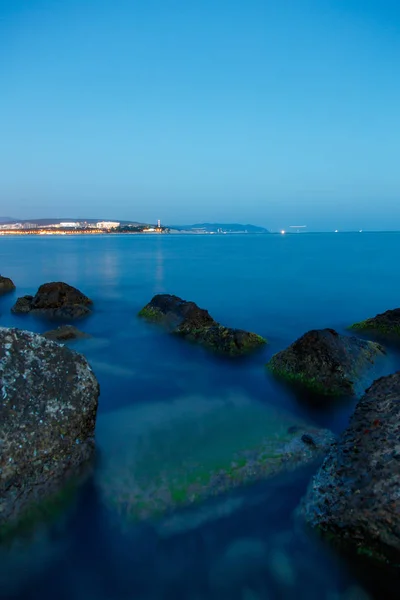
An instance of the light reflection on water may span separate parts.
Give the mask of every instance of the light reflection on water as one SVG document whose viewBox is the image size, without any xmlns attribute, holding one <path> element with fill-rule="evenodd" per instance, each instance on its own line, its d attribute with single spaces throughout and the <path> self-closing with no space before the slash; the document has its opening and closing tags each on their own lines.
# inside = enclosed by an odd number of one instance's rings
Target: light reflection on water
<svg viewBox="0 0 400 600">
<path fill-rule="evenodd" d="M 342 331 L 346 325 L 396 305 L 400 296 L 399 255 L 400 236 L 234 236 L 189 237 L 181 236 L 19 239 L 0 238 L 1 273 L 15 279 L 19 295 L 33 293 L 41 282 L 64 279 L 94 298 L 96 313 L 78 326 L 94 336 L 71 345 L 90 359 L 101 386 L 99 413 L 99 461 L 95 472 L 61 516 L 0 548 L 0 597 L 20 600 L 75 599 L 119 600 L 132 599 L 265 599 L 350 600 L 396 596 L 396 579 L 373 569 L 369 564 L 339 557 L 336 551 L 304 530 L 293 515 L 313 472 L 312 468 L 210 500 L 195 508 L 184 510 L 162 522 L 130 523 L 104 501 L 100 477 L 107 440 L 117 439 L 119 428 L 129 456 L 133 454 L 129 432 L 142 427 L 146 419 L 171 419 L 182 409 L 182 399 L 186 397 L 185 408 L 193 419 L 199 409 L 199 397 L 216 404 L 231 394 L 269 410 L 284 410 L 299 419 L 341 431 L 353 409 L 354 402 L 316 405 L 277 384 L 264 370 L 267 358 L 311 327 L 330 326 Z M 170 292 L 197 302 L 225 324 L 251 329 L 267 337 L 271 344 L 252 358 L 233 362 L 209 355 L 206 351 L 175 339 L 137 319 L 137 312 L 157 292 Z M 49 328 L 49 323 L 31 318 L 18 318 L 9 312 L 16 295 L 0 298 L 1 325 L 26 327 L 39 332 Z M 179 463 L 179 445 L 172 429 L 164 439 Z M 114 477 L 122 465 L 117 456 L 114 472 L 110 444 L 106 461 Z M 400 368 L 399 355 L 391 352 L 388 369 Z"/>
</svg>

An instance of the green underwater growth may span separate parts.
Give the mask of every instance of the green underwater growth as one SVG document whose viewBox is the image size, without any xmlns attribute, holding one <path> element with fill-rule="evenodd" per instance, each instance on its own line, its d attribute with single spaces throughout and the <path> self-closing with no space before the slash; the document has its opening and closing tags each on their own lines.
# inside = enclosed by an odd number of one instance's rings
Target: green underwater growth
<svg viewBox="0 0 400 600">
<path fill-rule="evenodd" d="M 97 431 L 97 445 L 103 458 L 96 475 L 99 488 L 104 502 L 124 519 L 139 520 L 159 517 L 179 508 L 189 506 L 232 489 L 258 481 L 316 458 L 318 450 L 300 440 L 306 430 L 318 441 L 318 448 L 324 451 L 333 440 L 329 432 L 307 428 L 296 418 L 269 408 L 262 404 L 235 396 L 224 398 L 207 398 L 193 396 L 178 399 L 172 403 L 137 406 L 99 417 Z"/>
<path fill-rule="evenodd" d="M 308 377 L 305 373 L 299 372 L 292 372 L 281 367 L 276 366 L 272 357 L 271 361 L 266 366 L 267 370 L 269 371 L 278 378 L 295 384 L 299 384 L 318 394 L 333 396 L 337 396 L 341 395 L 339 391 L 332 389 L 330 389 L 318 381 L 317 381 L 315 377 Z"/>
<path fill-rule="evenodd" d="M 138 314 L 138 316 L 145 319 L 149 321 L 157 322 L 162 320 L 163 318 L 163 314 L 159 310 L 154 308 L 150 306 L 146 306 L 140 310 Z"/>
<path fill-rule="evenodd" d="M 19 533 L 25 533 L 35 529 L 38 523 L 51 523 L 60 517 L 73 503 L 76 499 L 79 485 L 82 480 L 78 478 L 74 478 L 63 486 L 62 489 L 56 492 L 42 501 L 33 504 L 23 512 L 19 519 L 14 521 L 3 524 L 0 528 L 0 542 L 4 542 L 12 538 Z"/>
</svg>

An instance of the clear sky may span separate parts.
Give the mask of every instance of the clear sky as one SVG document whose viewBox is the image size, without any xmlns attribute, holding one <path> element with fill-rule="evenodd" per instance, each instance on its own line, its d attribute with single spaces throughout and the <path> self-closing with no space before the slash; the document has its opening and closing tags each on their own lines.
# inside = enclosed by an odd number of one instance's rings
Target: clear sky
<svg viewBox="0 0 400 600">
<path fill-rule="evenodd" d="M 204 221 L 251 222 L 276 229 L 304 223 L 311 229 L 400 229 L 400 1 L 392 0 L 0 0 L 0 215 L 24 218 L 55 216 L 129 219 L 179 224 Z"/>
</svg>

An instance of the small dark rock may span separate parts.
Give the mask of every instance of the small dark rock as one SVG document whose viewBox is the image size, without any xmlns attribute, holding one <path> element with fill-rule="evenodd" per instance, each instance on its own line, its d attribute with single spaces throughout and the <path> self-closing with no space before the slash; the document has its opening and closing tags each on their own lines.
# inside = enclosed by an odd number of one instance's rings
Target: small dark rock
<svg viewBox="0 0 400 600">
<path fill-rule="evenodd" d="M 30 312 L 31 310 L 31 303 L 32 305 L 33 296 L 28 295 L 23 297 L 18 298 L 15 304 L 12 308 L 11 311 L 16 314 L 25 314 Z"/>
<path fill-rule="evenodd" d="M 15 290 L 16 287 L 14 283 L 10 278 L 6 277 L 0 275 L 0 294 L 6 293 Z"/>
<path fill-rule="evenodd" d="M 303 434 L 301 438 L 302 441 L 306 444 L 316 447 L 316 444 L 312 436 L 308 434 Z"/>
<path fill-rule="evenodd" d="M 160 323 L 166 327 L 170 332 L 181 336 L 189 340 L 197 342 L 212 349 L 217 352 L 231 356 L 245 354 L 265 344 L 266 340 L 257 334 L 238 329 L 229 328 L 221 325 L 210 316 L 207 310 L 199 308 L 194 302 L 188 302 L 176 296 L 165 294 L 154 296 L 152 300 L 140 311 L 139 316 L 149 321 Z"/>
<path fill-rule="evenodd" d="M 89 335 L 81 331 L 75 327 L 71 325 L 63 325 L 55 329 L 48 331 L 42 334 L 46 338 L 50 340 L 57 341 L 66 341 L 70 340 L 86 338 L 90 337 Z"/>
<path fill-rule="evenodd" d="M 18 299 L 16 303 L 11 310 L 17 314 L 29 313 L 36 314 L 41 314 L 51 318 L 74 319 L 86 316 L 91 313 L 92 301 L 77 289 L 63 282 L 55 282 L 41 285 L 35 296 L 27 296 Z"/>
<path fill-rule="evenodd" d="M 400 496 L 399 492 L 400 472 L 399 450 L 400 430 L 400 372 L 376 380 L 358 403 L 349 425 L 336 444 L 331 449 L 319 471 L 311 483 L 301 509 L 307 521 L 314 527 L 347 545 L 353 545 L 364 554 L 400 564 Z"/>
<path fill-rule="evenodd" d="M 340 335 L 331 329 L 309 331 L 286 349 L 273 356 L 268 365 L 269 370 L 276 375 L 294 383 L 298 383 L 322 395 L 353 395 L 361 392 L 366 381 L 370 382 L 372 378 L 370 375 L 375 359 L 385 353 L 383 347 L 374 342 L 363 340 L 353 337 Z"/>
</svg>

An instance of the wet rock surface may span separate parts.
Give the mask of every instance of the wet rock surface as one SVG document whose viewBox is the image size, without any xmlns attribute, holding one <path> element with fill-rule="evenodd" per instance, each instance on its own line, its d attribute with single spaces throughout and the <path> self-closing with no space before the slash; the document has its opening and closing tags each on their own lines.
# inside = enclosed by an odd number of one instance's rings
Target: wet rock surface
<svg viewBox="0 0 400 600">
<path fill-rule="evenodd" d="M 373 365 L 376 359 L 385 353 L 383 347 L 374 342 L 359 339 L 355 337 L 341 335 L 332 329 L 310 330 L 286 349 L 273 356 L 267 366 L 270 371 L 279 377 L 302 385 L 322 395 L 350 395 L 362 393 L 366 382 L 370 383 L 373 378 L 371 374 Z"/>
<path fill-rule="evenodd" d="M 349 328 L 352 330 L 374 335 L 377 337 L 391 341 L 400 342 L 400 308 L 389 310 L 383 313 L 379 314 L 372 318 L 354 324 Z"/>
<path fill-rule="evenodd" d="M 360 553 L 385 558 L 400 565 L 400 376 L 399 372 L 375 381 L 358 403 L 349 425 L 338 441 L 332 448 L 310 486 L 301 509 L 306 519 L 312 526 L 342 542 L 356 547 Z"/>
<path fill-rule="evenodd" d="M 67 341 L 86 338 L 90 337 L 89 334 L 85 333 L 81 331 L 77 328 L 71 325 L 63 325 L 55 329 L 48 331 L 42 334 L 46 338 L 50 340 L 62 342 Z"/>
<path fill-rule="evenodd" d="M 212 349 L 218 353 L 234 356 L 248 353 L 265 344 L 267 340 L 256 334 L 242 330 L 222 326 L 211 317 L 207 310 L 199 308 L 194 302 L 189 302 L 173 295 L 163 294 L 154 296 L 152 300 L 140 311 L 139 316 L 149 321 L 159 323 L 165 326 L 170 332 Z"/>
<path fill-rule="evenodd" d="M 26 313 L 39 314 L 53 318 L 74 319 L 84 317 L 91 313 L 92 301 L 77 289 L 63 282 L 52 282 L 41 285 L 35 296 L 26 296 L 19 298 L 11 310 L 16 314 L 24 314 Z"/>
<path fill-rule="evenodd" d="M 60 490 L 68 479 L 77 473 L 79 469 L 92 455 L 94 448 L 94 432 L 99 390 L 97 380 L 84 357 L 37 334 L 16 329 L 0 328 L 0 373 L 1 377 L 0 424 L 0 530 L 15 523 Z"/>
<path fill-rule="evenodd" d="M 14 283 L 10 278 L 6 277 L 0 275 L 0 295 L 4 293 L 10 292 L 14 290 L 15 290 L 16 287 Z"/>
</svg>

